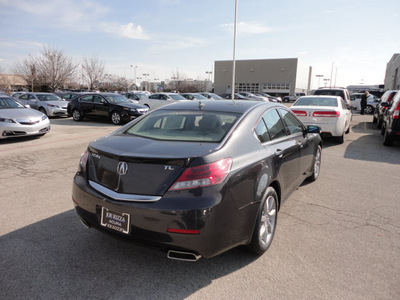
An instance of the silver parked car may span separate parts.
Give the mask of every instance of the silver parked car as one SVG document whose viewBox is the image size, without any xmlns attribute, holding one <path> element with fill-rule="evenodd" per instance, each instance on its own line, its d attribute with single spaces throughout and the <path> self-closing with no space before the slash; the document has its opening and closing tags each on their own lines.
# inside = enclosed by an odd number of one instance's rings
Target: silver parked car
<svg viewBox="0 0 400 300">
<path fill-rule="evenodd" d="M 142 98 L 139 100 L 139 104 L 144 105 L 148 107 L 152 110 L 161 107 L 175 102 L 184 100 L 188 101 L 188 100 L 179 94 L 175 93 L 156 93 L 148 96 L 149 97 Z"/>
<path fill-rule="evenodd" d="M 34 135 L 41 136 L 45 135 L 50 129 L 50 123 L 48 117 L 44 114 L 38 111 L 25 107 L 17 101 L 8 96 L 0 95 L 0 139 L 12 138 L 13 137 L 30 136 Z"/>
<path fill-rule="evenodd" d="M 63 100 L 58 96 L 54 94 L 50 93 L 37 93 L 29 92 L 19 96 L 18 99 L 23 105 L 29 105 L 31 108 L 36 109 L 48 116 L 68 116 L 67 109 L 68 101 Z"/>
</svg>

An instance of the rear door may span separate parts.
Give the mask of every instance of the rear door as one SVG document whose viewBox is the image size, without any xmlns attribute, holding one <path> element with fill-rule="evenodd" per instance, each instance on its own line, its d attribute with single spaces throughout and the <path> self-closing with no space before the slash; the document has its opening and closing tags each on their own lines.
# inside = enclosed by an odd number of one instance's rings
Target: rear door
<svg viewBox="0 0 400 300">
<path fill-rule="evenodd" d="M 276 109 L 271 109 L 264 114 L 262 120 L 266 126 L 267 132 L 264 136 L 266 143 L 263 145 L 266 151 L 266 156 L 270 156 L 271 152 L 274 156 L 273 160 L 276 171 L 279 176 L 279 180 L 281 184 L 283 194 L 285 199 L 297 186 L 299 179 L 299 146 L 296 141 L 288 132 L 284 122 Z M 259 123 L 257 127 L 262 126 L 264 125 Z"/>
<path fill-rule="evenodd" d="M 279 108 L 278 110 L 284 122 L 287 129 L 288 133 L 298 147 L 299 176 L 297 182 L 299 185 L 304 179 L 304 175 L 309 171 L 314 159 L 314 150 L 310 143 L 308 136 L 304 134 L 305 127 L 292 113 L 287 110 Z"/>
<path fill-rule="evenodd" d="M 86 96 L 83 96 L 79 99 L 79 103 L 81 112 L 85 115 L 89 115 L 89 116 L 93 115 L 93 111 L 92 113 L 93 107 L 93 95 L 84 95 Z"/>
</svg>

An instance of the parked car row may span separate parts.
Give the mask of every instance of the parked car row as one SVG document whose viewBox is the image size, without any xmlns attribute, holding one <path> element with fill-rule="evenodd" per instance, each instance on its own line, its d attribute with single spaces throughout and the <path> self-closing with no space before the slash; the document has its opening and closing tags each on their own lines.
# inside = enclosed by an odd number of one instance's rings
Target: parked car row
<svg viewBox="0 0 400 300">
<path fill-rule="evenodd" d="M 398 91 L 394 92 L 389 90 L 389 94 L 392 94 L 393 96 L 382 97 L 382 101 L 379 105 L 383 112 L 382 114 L 381 129 L 381 133 L 383 136 L 383 145 L 387 146 L 391 146 L 395 140 L 400 141 L 400 92 Z"/>
</svg>

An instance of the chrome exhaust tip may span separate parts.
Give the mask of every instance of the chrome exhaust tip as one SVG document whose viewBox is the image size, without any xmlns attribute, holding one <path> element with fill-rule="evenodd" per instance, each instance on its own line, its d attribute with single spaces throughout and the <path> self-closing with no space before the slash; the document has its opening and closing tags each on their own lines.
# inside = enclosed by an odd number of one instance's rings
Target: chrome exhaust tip
<svg viewBox="0 0 400 300">
<path fill-rule="evenodd" d="M 87 222 L 87 221 L 81 218 L 80 219 L 81 223 L 85 226 L 85 228 L 89 229 L 90 227 L 90 226 Z"/>
<path fill-rule="evenodd" d="M 173 250 L 169 250 L 167 254 L 167 258 L 174 260 L 187 261 L 194 262 L 198 261 L 201 257 L 201 255 L 195 253 L 189 252 L 179 251 Z"/>
</svg>

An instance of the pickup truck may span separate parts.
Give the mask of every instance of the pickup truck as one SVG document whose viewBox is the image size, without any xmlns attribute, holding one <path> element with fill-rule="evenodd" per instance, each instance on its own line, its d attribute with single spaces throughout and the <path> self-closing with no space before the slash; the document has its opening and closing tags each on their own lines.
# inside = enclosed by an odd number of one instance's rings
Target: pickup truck
<svg viewBox="0 0 400 300">
<path fill-rule="evenodd" d="M 307 95 L 304 93 L 294 93 L 296 94 L 287 95 L 289 96 L 284 96 L 282 100 L 284 102 L 292 102 L 296 101 L 299 97 Z"/>
</svg>

